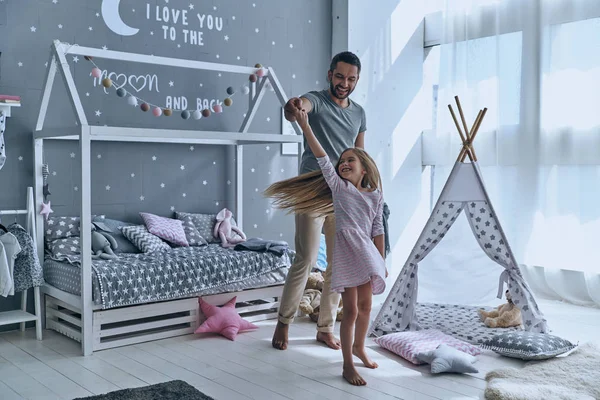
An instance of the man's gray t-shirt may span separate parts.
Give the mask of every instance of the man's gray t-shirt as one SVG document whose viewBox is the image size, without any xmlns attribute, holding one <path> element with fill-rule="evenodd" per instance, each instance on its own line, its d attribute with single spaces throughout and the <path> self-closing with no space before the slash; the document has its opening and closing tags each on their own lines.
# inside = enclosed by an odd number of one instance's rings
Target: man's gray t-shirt
<svg viewBox="0 0 600 400">
<path fill-rule="evenodd" d="M 302 96 L 312 103 L 312 109 L 308 116 L 311 127 L 316 137 L 333 163 L 335 164 L 344 150 L 353 147 L 358 133 L 366 131 L 366 116 L 363 108 L 355 102 L 349 99 L 349 107 L 343 108 L 331 100 L 328 90 L 308 92 Z M 316 158 L 304 138 L 304 150 L 300 170 L 300 174 L 320 169 Z"/>
</svg>

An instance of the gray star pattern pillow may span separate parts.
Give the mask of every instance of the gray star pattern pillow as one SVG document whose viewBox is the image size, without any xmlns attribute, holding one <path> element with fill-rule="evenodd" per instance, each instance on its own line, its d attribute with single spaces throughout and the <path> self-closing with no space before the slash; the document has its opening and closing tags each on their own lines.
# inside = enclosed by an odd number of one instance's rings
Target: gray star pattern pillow
<svg viewBox="0 0 600 400">
<path fill-rule="evenodd" d="M 193 225 L 197 230 L 200 235 L 209 243 L 215 243 L 220 242 L 220 239 L 214 237 L 213 232 L 216 222 L 216 218 L 217 214 L 204 214 L 198 213 L 176 212 L 176 219 L 182 220 L 185 218 L 189 218 Z M 237 226 L 236 222 L 234 218 L 232 218 L 232 226 Z M 236 238 L 240 237 L 234 232 L 232 232 L 232 237 Z"/>
<path fill-rule="evenodd" d="M 445 344 L 441 344 L 438 348 L 432 351 L 416 354 L 418 359 L 431 365 L 431 373 L 435 374 L 444 372 L 461 373 L 478 373 L 478 369 L 472 366 L 472 365 L 477 359 L 473 356 Z"/>
<path fill-rule="evenodd" d="M 481 348 L 491 350 L 501 355 L 524 360 L 543 360 L 551 358 L 569 351 L 578 346 L 567 340 L 552 335 L 527 331 L 513 331 L 499 334 L 488 340 L 481 345 Z"/>
<path fill-rule="evenodd" d="M 204 237 L 203 237 L 195 226 L 192 220 L 192 216 L 187 215 L 177 219 L 182 221 L 183 228 L 185 233 L 186 239 L 190 246 L 199 246 L 208 245 L 208 243 Z"/>
</svg>

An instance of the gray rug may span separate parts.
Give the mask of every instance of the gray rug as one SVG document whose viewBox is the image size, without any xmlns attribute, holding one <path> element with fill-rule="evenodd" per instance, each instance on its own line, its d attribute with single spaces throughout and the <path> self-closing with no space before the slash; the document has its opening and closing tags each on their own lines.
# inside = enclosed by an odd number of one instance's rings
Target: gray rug
<svg viewBox="0 0 600 400">
<path fill-rule="evenodd" d="M 78 398 L 73 400 L 164 400 L 214 400 L 213 398 L 204 394 L 185 382 L 180 380 L 174 380 L 168 382 L 142 387 L 130 389 L 126 389 L 115 391 L 109 393 L 82 398 Z"/>
</svg>

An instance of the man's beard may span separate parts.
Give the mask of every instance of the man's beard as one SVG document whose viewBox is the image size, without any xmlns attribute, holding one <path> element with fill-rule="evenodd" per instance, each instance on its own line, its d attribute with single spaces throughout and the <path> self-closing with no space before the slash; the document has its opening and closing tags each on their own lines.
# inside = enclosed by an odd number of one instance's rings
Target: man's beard
<svg viewBox="0 0 600 400">
<path fill-rule="evenodd" d="M 331 80 L 330 82 L 330 91 L 333 96 L 341 100 L 346 99 L 353 91 L 353 89 L 349 89 L 347 93 L 344 95 L 339 95 L 336 90 Z"/>
</svg>

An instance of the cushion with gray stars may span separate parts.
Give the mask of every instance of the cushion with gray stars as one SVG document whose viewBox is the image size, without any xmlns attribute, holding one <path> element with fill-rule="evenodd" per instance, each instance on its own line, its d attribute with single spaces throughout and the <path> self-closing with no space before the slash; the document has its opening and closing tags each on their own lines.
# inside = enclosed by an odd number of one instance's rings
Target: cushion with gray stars
<svg viewBox="0 0 600 400">
<path fill-rule="evenodd" d="M 526 331 L 514 331 L 512 332 L 507 332 L 496 335 L 482 344 L 481 348 L 491 350 L 501 355 L 524 360 L 545 360 L 567 352 L 578 346 L 569 341 L 553 335 Z"/>
</svg>

